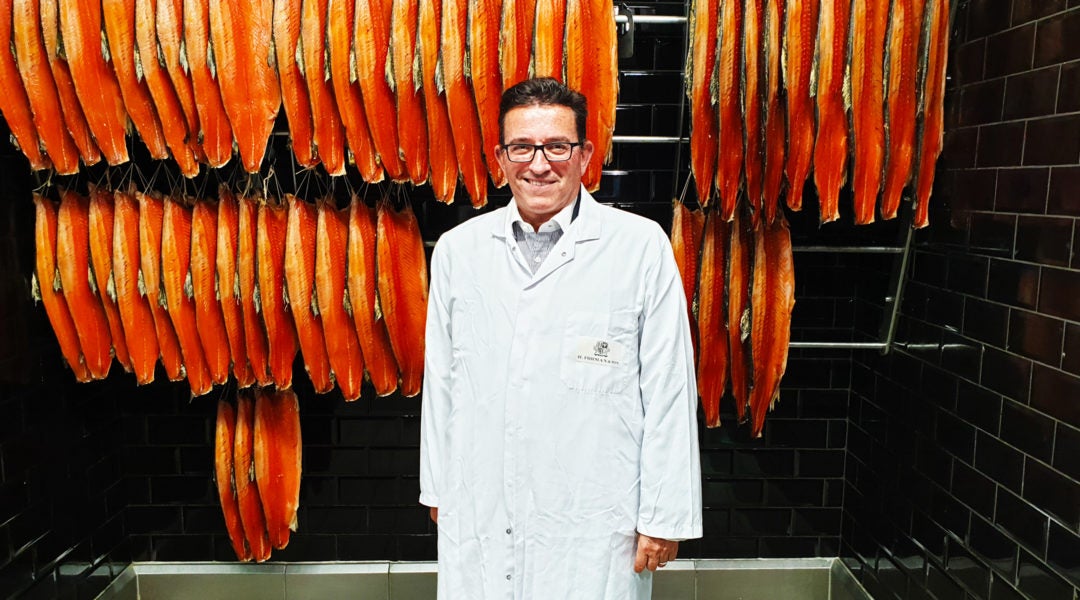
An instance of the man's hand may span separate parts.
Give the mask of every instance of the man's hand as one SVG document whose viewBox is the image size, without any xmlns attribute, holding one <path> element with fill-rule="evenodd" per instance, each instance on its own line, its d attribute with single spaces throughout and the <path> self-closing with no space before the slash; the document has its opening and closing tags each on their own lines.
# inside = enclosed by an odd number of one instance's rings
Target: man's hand
<svg viewBox="0 0 1080 600">
<path fill-rule="evenodd" d="M 429 507 L 429 513 L 431 520 L 437 524 L 438 520 L 438 507 Z"/>
<path fill-rule="evenodd" d="M 665 566 L 668 561 L 676 557 L 678 550 L 678 542 L 648 536 L 644 534 L 638 533 L 636 555 L 634 565 L 634 572 L 639 573 L 646 569 L 653 572 L 659 567 Z"/>
</svg>

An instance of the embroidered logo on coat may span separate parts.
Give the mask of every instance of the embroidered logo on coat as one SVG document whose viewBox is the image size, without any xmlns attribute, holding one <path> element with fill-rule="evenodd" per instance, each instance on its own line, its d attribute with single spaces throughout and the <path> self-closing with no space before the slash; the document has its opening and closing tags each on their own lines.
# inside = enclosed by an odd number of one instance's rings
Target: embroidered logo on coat
<svg viewBox="0 0 1080 600">
<path fill-rule="evenodd" d="M 597 338 L 579 337 L 576 345 L 575 360 L 584 363 L 607 366 L 619 366 L 623 364 L 625 356 L 625 350 L 622 345 L 612 341 Z"/>
</svg>

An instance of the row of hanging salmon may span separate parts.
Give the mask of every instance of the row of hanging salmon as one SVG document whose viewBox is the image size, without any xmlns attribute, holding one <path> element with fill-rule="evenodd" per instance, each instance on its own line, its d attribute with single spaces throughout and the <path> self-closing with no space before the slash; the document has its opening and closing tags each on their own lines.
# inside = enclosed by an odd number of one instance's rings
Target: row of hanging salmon
<svg viewBox="0 0 1080 600">
<path fill-rule="evenodd" d="M 873 223 L 877 205 L 883 219 L 895 219 L 904 189 L 910 184 L 915 201 L 915 227 L 926 227 L 935 163 L 942 149 L 944 88 L 949 29 L 949 0 L 692 0 L 689 25 L 690 39 L 685 76 L 691 111 L 691 167 L 700 204 L 705 207 L 717 198 L 723 218 L 733 220 L 739 197 L 744 194 L 755 223 L 762 214 L 771 223 L 778 211 L 784 180 L 787 184 L 786 203 L 791 210 L 801 210 L 804 184 L 812 168 L 823 223 L 839 219 L 839 192 L 851 175 L 855 224 Z"/>
<path fill-rule="evenodd" d="M 720 426 L 719 404 L 730 382 L 730 394 L 734 401 L 739 422 L 749 421 L 754 438 L 761 435 L 766 414 L 778 399 L 780 382 L 786 368 L 794 297 L 794 273 L 790 231 L 782 213 L 772 222 L 759 218 L 756 223 L 743 215 L 744 210 L 736 210 L 732 222 L 726 221 L 718 209 L 690 211 L 682 202 L 675 202 L 671 236 L 671 241 L 688 303 L 697 369 L 697 386 L 708 428 Z"/>
<path fill-rule="evenodd" d="M 105 0 L 0 0 L 0 48 L 14 50 L 0 53 L 0 109 L 34 170 L 52 167 L 60 174 L 75 174 L 80 162 L 118 164 L 128 161 L 128 121 L 156 160 L 172 156 L 185 176 L 197 176 L 200 162 L 218 168 L 230 161 L 234 145 L 247 172 L 258 173 L 279 109 L 283 104 L 296 163 L 306 169 L 321 163 L 330 175 L 343 175 L 350 160 L 366 181 L 430 182 L 438 200 L 452 202 L 460 175 L 475 206 L 486 203 L 488 176 L 498 188 L 506 182 L 492 149 L 499 143 L 498 107 L 503 90 L 531 75 L 556 77 L 586 94 L 590 107 L 588 129 L 601 158 L 610 155 L 617 91 L 617 41 L 611 0 Z M 595 191 L 600 179 L 600 160 L 591 165 L 584 182 Z"/>
<path fill-rule="evenodd" d="M 336 384 L 347 401 L 359 398 L 365 373 L 379 396 L 398 390 L 407 397 L 417 394 L 421 388 L 428 281 L 425 251 L 416 218 L 408 204 L 398 212 L 384 199 L 375 210 L 354 195 L 349 206 L 339 210 L 329 199 L 313 205 L 287 194 L 281 203 L 234 194 L 222 186 L 217 202 L 92 187 L 89 199 L 71 190 L 60 191 L 60 205 L 37 194 L 35 294 L 43 303 L 65 359 L 79 382 L 106 377 L 114 359 L 142 385 L 154 381 L 156 364 L 160 361 L 169 380 L 187 379 L 193 396 L 203 395 L 234 376 L 240 388 L 256 385 L 290 389 L 298 348 L 316 393 L 328 393 Z"/>
<path fill-rule="evenodd" d="M 215 434 L 215 478 L 227 532 L 237 558 L 244 561 L 262 562 L 269 559 L 272 549 L 284 549 L 289 541 L 291 532 L 296 531 L 300 489 L 302 450 L 298 398 L 292 390 L 244 389 L 237 392 L 236 405 L 224 398 L 218 404 Z"/>
</svg>

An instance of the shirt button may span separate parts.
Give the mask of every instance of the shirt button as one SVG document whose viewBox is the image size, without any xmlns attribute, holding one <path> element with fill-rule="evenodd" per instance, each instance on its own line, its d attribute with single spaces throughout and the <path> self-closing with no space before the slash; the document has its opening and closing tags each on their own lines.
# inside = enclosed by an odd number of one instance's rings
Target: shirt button
<svg viewBox="0 0 1080 600">
<path fill-rule="evenodd" d="M 564 257 L 566 256 L 566 252 L 565 251 L 561 253 L 561 256 Z"/>
<path fill-rule="evenodd" d="M 506 578 L 508 581 L 511 580 L 511 574 L 507 574 L 506 577 Z"/>
<path fill-rule="evenodd" d="M 541 262 L 541 258 L 538 256 L 536 257 L 534 257 L 534 262 L 538 263 Z"/>
<path fill-rule="evenodd" d="M 508 535 L 512 533 L 512 529 L 511 528 L 507 528 L 506 530 L 506 534 L 508 534 Z"/>
</svg>

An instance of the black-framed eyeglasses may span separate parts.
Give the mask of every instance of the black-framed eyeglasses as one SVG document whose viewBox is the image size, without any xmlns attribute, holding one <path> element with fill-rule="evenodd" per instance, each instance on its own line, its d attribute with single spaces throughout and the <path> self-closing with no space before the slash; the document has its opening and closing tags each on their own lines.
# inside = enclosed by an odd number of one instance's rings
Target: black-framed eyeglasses
<svg viewBox="0 0 1080 600">
<path fill-rule="evenodd" d="M 553 142 L 544 144 L 526 144 L 516 143 L 503 145 L 503 148 L 508 160 L 517 163 L 529 163 L 534 159 L 536 150 L 540 149 L 548 162 L 561 162 L 569 160 L 572 155 L 574 147 L 584 145 L 580 142 Z"/>
</svg>

